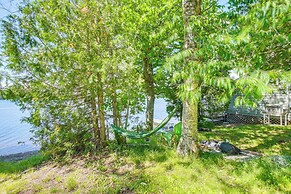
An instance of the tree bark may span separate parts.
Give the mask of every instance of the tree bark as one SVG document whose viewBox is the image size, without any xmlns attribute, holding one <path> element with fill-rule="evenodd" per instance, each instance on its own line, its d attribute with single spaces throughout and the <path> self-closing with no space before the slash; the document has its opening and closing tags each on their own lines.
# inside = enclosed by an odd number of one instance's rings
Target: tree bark
<svg viewBox="0 0 291 194">
<path fill-rule="evenodd" d="M 128 94 L 127 104 L 125 117 L 125 121 L 124 128 L 127 128 L 128 124 L 129 115 L 130 109 L 130 105 L 129 96 Z"/>
<path fill-rule="evenodd" d="M 92 111 L 91 114 L 93 126 L 94 138 L 98 145 L 100 145 L 100 130 L 98 121 L 97 106 L 95 97 L 93 96 L 91 99 L 91 107 Z"/>
<path fill-rule="evenodd" d="M 113 83 L 112 90 L 112 101 L 113 117 L 113 124 L 117 126 L 121 126 L 122 125 L 121 121 L 121 117 L 118 107 L 117 100 L 117 96 L 116 92 L 115 83 Z M 116 139 L 118 144 L 126 143 L 125 142 L 126 139 L 117 133 L 114 133 Z"/>
<path fill-rule="evenodd" d="M 184 156 L 191 154 L 198 156 L 199 150 L 197 142 L 198 130 L 198 100 L 193 98 L 194 95 L 190 95 L 195 93 L 199 88 L 198 80 L 193 78 L 195 76 L 190 76 L 184 80 L 184 86 L 190 89 L 184 92 L 189 92 L 192 94 L 185 94 L 185 98 L 183 100 L 182 125 L 182 129 L 183 127 L 181 138 L 178 145 L 177 151 L 179 155 Z M 189 28 L 189 21 L 192 16 L 201 14 L 201 0 L 183 0 L 182 3 L 184 22 L 184 50 L 190 50 L 188 49 L 195 50 L 194 36 L 193 32 Z M 184 62 L 185 64 L 183 68 L 184 71 L 187 70 L 187 64 L 190 60 L 188 57 Z"/>
<path fill-rule="evenodd" d="M 144 76 L 146 92 L 147 105 L 146 108 L 146 129 L 150 131 L 151 130 L 153 129 L 154 108 L 155 97 L 154 84 L 153 66 L 152 65 L 149 61 L 148 57 L 146 55 L 143 60 L 144 66 L 143 74 Z"/>
<path fill-rule="evenodd" d="M 104 103 L 103 86 L 101 80 L 100 74 L 98 74 L 97 77 L 98 85 L 99 85 L 97 93 L 98 101 L 99 120 L 100 122 L 100 146 L 105 146 L 106 140 L 106 131 L 105 124 L 104 107 Z"/>
</svg>

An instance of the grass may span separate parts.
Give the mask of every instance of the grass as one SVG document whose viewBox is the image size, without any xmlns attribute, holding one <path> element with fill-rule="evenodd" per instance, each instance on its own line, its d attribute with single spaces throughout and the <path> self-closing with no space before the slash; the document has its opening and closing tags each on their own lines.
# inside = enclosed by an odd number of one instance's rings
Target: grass
<svg viewBox="0 0 291 194">
<path fill-rule="evenodd" d="M 75 177 L 70 176 L 70 177 L 67 178 L 66 183 L 66 187 L 67 187 L 69 191 L 71 191 L 75 190 L 78 185 L 78 183 L 75 178 Z"/>
<path fill-rule="evenodd" d="M 123 193 L 175 193 L 179 194 L 188 193 L 291 193 L 291 177 L 290 160 L 283 165 L 275 161 L 271 155 L 282 155 L 291 156 L 290 149 L 290 127 L 250 125 L 227 128 L 228 127 L 217 127 L 211 132 L 204 132 L 199 134 L 199 139 L 213 139 L 222 140 L 227 139 L 232 143 L 243 149 L 247 149 L 264 153 L 264 157 L 242 162 L 223 159 L 222 155 L 207 153 L 202 153 L 199 158 L 188 157 L 182 158 L 178 156 L 174 150 L 168 147 L 161 145 L 159 137 L 152 138 L 149 145 L 142 144 L 142 145 L 137 144 L 122 147 L 112 144 L 108 154 L 101 154 L 89 159 L 75 158 L 69 163 L 63 165 L 53 162 L 48 162 L 40 167 L 36 168 L 32 166 L 38 165 L 36 158 L 26 160 L 16 163 L 1 163 L 0 172 L 5 178 L 0 179 L 0 187 L 6 193 Z M 4 165 L 9 167 L 4 170 Z M 25 166 L 21 168 L 18 166 Z"/>
<path fill-rule="evenodd" d="M 5 192 L 4 192 L 0 189 L 0 194 L 5 193 L 18 193 L 25 189 L 27 182 L 26 180 L 21 180 L 21 176 L 24 171 L 33 171 L 33 169 L 32 168 L 37 166 L 48 159 L 48 158 L 42 155 L 36 155 L 27 159 L 16 162 L 0 162 L 0 188 L 4 188 L 5 188 Z M 39 187 L 39 185 L 34 185 L 34 187 Z"/>
<path fill-rule="evenodd" d="M 36 166 L 40 164 L 48 158 L 42 155 L 35 155 L 37 156 L 33 156 L 25 160 L 23 160 L 16 162 L 1 162 L 0 160 L 0 175 L 1 173 L 10 174 L 20 172 L 28 169 L 32 167 Z"/>
<path fill-rule="evenodd" d="M 213 130 L 213 132 L 205 132 L 200 135 L 200 139 L 211 139 L 224 140 L 228 140 L 235 145 L 242 149 L 247 149 L 253 151 L 261 152 L 262 154 L 271 155 L 277 154 L 280 155 L 291 155 L 291 142 L 290 138 L 291 136 L 291 127 L 282 126 L 252 125 L 242 125 L 228 128 L 224 127 L 219 127 Z"/>
</svg>

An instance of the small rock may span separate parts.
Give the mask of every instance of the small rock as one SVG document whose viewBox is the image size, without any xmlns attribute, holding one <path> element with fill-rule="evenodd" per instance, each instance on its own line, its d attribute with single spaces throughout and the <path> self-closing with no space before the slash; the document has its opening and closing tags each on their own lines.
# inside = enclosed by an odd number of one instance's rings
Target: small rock
<svg viewBox="0 0 291 194">
<path fill-rule="evenodd" d="M 221 142 L 219 145 L 220 150 L 224 153 L 234 155 L 240 154 L 241 152 L 241 150 L 235 146 L 231 144 L 228 142 Z"/>
</svg>

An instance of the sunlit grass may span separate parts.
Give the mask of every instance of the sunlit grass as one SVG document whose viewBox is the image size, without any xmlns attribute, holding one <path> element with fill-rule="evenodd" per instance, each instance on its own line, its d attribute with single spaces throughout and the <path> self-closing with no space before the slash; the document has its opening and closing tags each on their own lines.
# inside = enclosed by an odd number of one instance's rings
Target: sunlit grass
<svg viewBox="0 0 291 194">
<path fill-rule="evenodd" d="M 19 193 L 26 189 L 27 181 L 20 179 L 11 179 L 2 183 L 0 183 L 0 187 L 1 189 L 0 193 L 2 194 L 3 193 L 8 193 L 10 194 Z"/>
<path fill-rule="evenodd" d="M 227 140 L 238 147 L 242 149 L 246 149 L 248 150 L 260 152 L 267 155 L 276 155 L 274 154 L 283 155 L 291 155 L 291 127 L 283 126 L 261 125 L 242 125 L 240 126 L 227 128 L 222 126 L 214 129 L 213 131 L 200 133 L 200 140 L 205 139 Z"/>
<path fill-rule="evenodd" d="M 244 162 L 226 161 L 221 156 L 214 154 L 204 154 L 200 159 L 190 158 L 180 158 L 174 153 L 168 150 L 168 154 L 171 155 L 165 162 L 149 164 L 145 169 L 145 173 L 142 179 L 146 176 L 148 181 L 144 181 L 144 184 L 140 184 L 133 189 L 139 193 L 158 193 L 161 191 L 165 193 L 218 193 L 263 193 L 290 192 L 291 173 L 290 168 L 279 166 L 268 158 L 256 159 L 252 161 Z"/>
<path fill-rule="evenodd" d="M 32 167 L 39 164 L 43 159 L 37 157 L 18 162 L 0 163 L 0 188 L 6 193 L 17 193 L 21 192 L 42 193 L 66 193 L 70 192 L 83 193 L 167 193 L 176 194 L 196 193 L 291 193 L 291 162 L 288 156 L 284 164 L 278 163 L 272 155 L 281 155 L 290 156 L 290 127 L 251 125 L 228 128 L 224 127 L 218 127 L 210 132 L 204 132 L 199 134 L 199 139 L 210 139 L 223 140 L 227 139 L 240 148 L 251 150 L 263 153 L 262 157 L 246 161 L 239 161 L 225 160 L 221 154 L 205 153 L 201 153 L 199 158 L 188 157 L 182 158 L 178 156 L 175 150 L 162 144 L 159 136 L 153 137 L 149 143 L 131 141 L 129 145 L 121 147 L 115 144 L 110 145 L 110 153 L 106 155 L 101 155 L 82 164 L 77 164 L 80 159 L 74 159 L 70 164 L 62 165 L 58 165 L 51 163 L 44 166 L 39 169 L 29 170 Z M 25 171 L 25 175 L 20 175 Z"/>
<path fill-rule="evenodd" d="M 36 166 L 40 164 L 44 161 L 48 159 L 48 158 L 42 155 L 37 155 L 27 158 L 27 159 L 16 162 L 1 162 L 0 160 L 0 174 L 10 174 L 20 172 L 30 168 Z"/>
<path fill-rule="evenodd" d="M 286 193 L 291 192 L 291 172 L 290 167 L 291 163 L 290 158 L 286 160 L 289 166 L 281 166 L 268 157 L 268 155 L 282 155 L 291 156 L 290 136 L 291 128 L 282 126 L 272 126 L 248 125 L 229 128 L 219 127 L 210 132 L 204 132 L 199 134 L 199 139 L 213 139 L 222 141 L 227 140 L 242 149 L 246 149 L 262 153 L 265 157 L 243 162 L 229 161 L 222 158 L 222 155 L 207 153 L 202 154 L 200 158 L 196 159 L 191 157 L 185 158 L 178 157 L 174 150 L 170 150 L 164 147 L 152 149 L 150 144 L 148 149 L 143 149 L 140 147 L 134 147 L 129 149 L 129 156 L 136 162 L 137 166 L 148 163 L 153 163 L 145 169 L 146 174 L 151 181 L 148 183 L 140 184 L 134 191 L 153 193 L 158 193 L 162 191 L 165 193 L 256 193 Z"/>
<path fill-rule="evenodd" d="M 66 187 L 67 187 L 69 191 L 71 191 L 75 190 L 78 185 L 78 183 L 75 177 L 71 176 L 67 178 L 66 183 Z"/>
</svg>

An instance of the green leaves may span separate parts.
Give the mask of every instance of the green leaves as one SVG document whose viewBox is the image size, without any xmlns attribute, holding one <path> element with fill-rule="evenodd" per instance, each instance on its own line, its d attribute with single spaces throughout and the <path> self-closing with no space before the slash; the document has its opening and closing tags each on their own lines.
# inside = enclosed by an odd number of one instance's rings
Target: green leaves
<svg viewBox="0 0 291 194">
<path fill-rule="evenodd" d="M 205 100 L 220 106 L 219 101 L 225 103 L 235 91 L 242 93 L 245 100 L 260 99 L 263 93 L 270 93 L 273 88 L 269 85 L 278 79 L 285 84 L 290 82 L 290 46 L 290 4 L 289 0 L 267 1 L 245 1 L 229 0 L 230 10 L 225 10 L 213 0 L 203 0 L 202 15 L 190 17 L 188 32 L 192 32 L 194 48 L 183 51 L 184 30 L 181 2 L 174 0 L 151 1 L 147 0 L 127 1 L 123 0 L 113 1 L 106 0 L 81 2 L 45 0 L 38 0 L 24 4 L 18 15 L 12 15 L 1 22 L 1 32 L 4 38 L 1 44 L 3 65 L 9 70 L 9 74 L 2 75 L 9 84 L 3 94 L 31 111 L 31 122 L 41 131 L 37 136 L 45 142 L 51 134 L 67 139 L 64 134 L 54 133 L 54 124 L 62 125 L 63 133 L 67 131 L 75 135 L 92 128 L 92 99 L 97 100 L 97 94 L 104 96 L 104 103 L 100 108 L 107 111 L 108 119 L 112 110 L 113 94 L 117 94 L 115 107 L 124 115 L 135 114 L 143 109 L 145 97 L 145 82 L 143 72 L 144 68 L 143 64 L 145 60 L 152 66 L 154 92 L 160 96 L 169 98 L 172 103 L 181 103 L 179 99 Z M 237 79 L 230 79 L 230 71 L 236 72 Z M 190 80 L 186 83 L 181 84 L 184 80 Z"/>
<path fill-rule="evenodd" d="M 19 16 L 14 16 L 3 22 L 2 28 L 4 33 L 3 54 L 6 58 L 6 66 L 13 76 L 6 77 L 10 84 L 4 92 L 7 98 L 15 101 L 24 108 L 30 111 L 31 117 L 26 120 L 36 127 L 36 137 L 43 146 L 50 146 L 56 141 L 57 146 L 67 145 L 69 149 L 85 149 L 85 140 L 92 141 L 88 136 L 91 132 L 93 120 L 91 116 L 94 106 L 92 108 L 91 99 L 97 99 L 97 94 L 104 97 L 105 104 L 98 105 L 98 111 L 106 110 L 111 111 L 112 90 L 119 91 L 118 104 L 119 111 L 125 111 L 127 106 L 131 105 L 131 113 L 138 112 L 142 104 L 142 98 L 140 84 L 137 72 L 132 68 L 134 51 L 125 36 L 117 30 L 120 26 L 119 13 L 113 12 L 114 9 L 118 10 L 120 6 L 112 7 L 112 3 L 106 1 L 81 3 L 65 1 L 60 2 L 51 0 L 45 1 L 32 1 L 24 5 Z M 77 146 L 69 146 L 73 138 Z M 61 126 L 61 130 L 56 130 L 55 125 Z M 114 38 L 118 36 L 119 42 Z M 134 99 L 126 100 L 130 97 Z"/>
<path fill-rule="evenodd" d="M 285 0 L 275 1 L 233 1 L 231 0 L 229 10 L 222 10 L 211 1 L 204 1 L 204 6 L 212 4 L 213 6 L 205 12 L 200 15 L 191 17 L 189 30 L 193 33 L 193 39 L 195 43 L 195 50 L 182 51 L 172 56 L 169 60 L 171 67 L 170 69 L 175 71 L 174 76 L 174 80 L 179 81 L 192 77 L 199 81 L 199 86 L 195 92 L 191 96 L 188 89 L 191 85 L 181 87 L 180 94 L 182 98 L 186 97 L 206 100 L 210 102 L 210 98 L 223 102 L 227 102 L 233 93 L 237 92 L 242 94 L 242 101 L 253 106 L 253 101 L 261 99 L 263 94 L 272 92 L 273 88 L 272 83 L 277 79 L 283 80 L 283 82 L 288 82 L 287 74 L 290 75 L 290 45 L 289 29 L 290 27 L 290 2 Z M 237 80 L 230 79 L 230 71 L 235 71 L 237 75 Z M 184 66 L 178 66 L 186 57 L 189 62 Z"/>
<path fill-rule="evenodd" d="M 162 138 L 166 141 L 169 146 L 177 146 L 181 137 L 182 133 L 182 122 L 179 122 L 174 125 L 174 128 L 172 132 L 163 132 L 162 134 Z"/>
<path fill-rule="evenodd" d="M 239 21 L 240 29 L 238 33 L 238 37 L 249 37 L 248 47 L 241 47 L 242 42 L 238 41 L 238 45 L 235 47 L 239 48 L 237 52 L 239 54 L 240 52 L 249 63 L 255 63 L 258 70 L 259 69 L 268 70 L 281 68 L 287 71 L 291 69 L 287 64 L 290 59 L 290 55 L 288 49 L 290 46 L 290 41 L 288 41 L 288 26 L 290 22 L 290 3 L 284 0 L 282 1 L 267 1 L 259 3 L 250 9 L 249 13 L 244 16 L 240 17 Z"/>
</svg>

